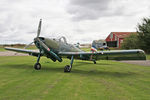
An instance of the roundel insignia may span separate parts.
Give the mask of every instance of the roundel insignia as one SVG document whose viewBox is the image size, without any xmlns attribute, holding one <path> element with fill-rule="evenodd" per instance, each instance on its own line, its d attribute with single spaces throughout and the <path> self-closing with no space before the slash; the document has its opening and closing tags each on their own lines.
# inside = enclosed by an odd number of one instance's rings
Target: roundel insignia
<svg viewBox="0 0 150 100">
<path fill-rule="evenodd" d="M 47 50 L 50 51 L 49 47 Z"/>
</svg>

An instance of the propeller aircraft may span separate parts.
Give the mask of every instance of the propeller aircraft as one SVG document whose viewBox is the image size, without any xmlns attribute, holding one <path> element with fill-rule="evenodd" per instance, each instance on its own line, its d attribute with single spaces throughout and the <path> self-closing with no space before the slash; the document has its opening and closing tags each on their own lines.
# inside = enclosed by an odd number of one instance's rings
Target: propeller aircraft
<svg viewBox="0 0 150 100">
<path fill-rule="evenodd" d="M 70 65 L 66 65 L 64 68 L 64 72 L 69 72 L 71 71 L 74 60 L 75 59 L 91 61 L 93 61 L 95 65 L 96 63 L 96 61 L 99 60 L 146 60 L 146 57 L 144 51 L 139 49 L 133 50 L 120 50 L 102 51 L 96 51 L 94 48 L 94 52 L 92 49 L 92 52 L 86 52 L 71 44 L 68 44 L 65 37 L 62 37 L 58 39 L 54 38 L 40 37 L 41 28 L 42 20 L 41 18 L 39 24 L 38 28 L 37 35 L 34 39 L 33 42 L 26 46 L 24 49 L 16 48 L 5 47 L 6 50 L 14 51 L 16 52 L 27 53 L 32 56 L 36 56 L 37 57 L 37 61 L 34 66 L 34 67 L 36 70 L 40 70 L 41 68 L 41 64 L 39 63 L 40 59 L 40 57 L 44 56 L 50 59 L 54 62 L 57 61 L 61 62 L 64 60 L 61 58 L 67 58 L 71 60 Z M 25 48 L 29 47 L 32 43 L 36 44 L 35 45 L 39 50 L 40 51 L 30 50 Z"/>
</svg>

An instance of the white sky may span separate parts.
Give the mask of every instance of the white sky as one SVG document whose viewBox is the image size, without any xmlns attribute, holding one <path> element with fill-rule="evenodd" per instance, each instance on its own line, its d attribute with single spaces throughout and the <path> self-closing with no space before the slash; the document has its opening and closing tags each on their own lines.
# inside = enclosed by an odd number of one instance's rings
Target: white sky
<svg viewBox="0 0 150 100">
<path fill-rule="evenodd" d="M 150 17 L 150 0 L 0 0 L 0 43 L 29 43 L 33 41 L 33 39 L 36 35 L 39 19 L 42 18 L 43 20 L 41 34 L 40 36 L 47 37 L 57 37 L 66 36 L 68 43 L 90 43 L 94 40 L 99 39 L 104 39 L 112 32 L 124 31 L 125 32 L 136 32 L 137 23 L 139 23 L 143 17 Z"/>
</svg>

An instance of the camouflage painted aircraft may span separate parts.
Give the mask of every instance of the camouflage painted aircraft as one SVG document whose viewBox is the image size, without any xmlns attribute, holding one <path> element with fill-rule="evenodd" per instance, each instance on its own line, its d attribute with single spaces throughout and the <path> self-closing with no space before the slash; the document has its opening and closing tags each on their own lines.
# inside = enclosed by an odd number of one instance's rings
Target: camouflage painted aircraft
<svg viewBox="0 0 150 100">
<path fill-rule="evenodd" d="M 14 48 L 6 47 L 4 48 L 7 50 L 24 53 L 28 53 L 30 55 L 35 56 L 37 57 L 37 61 L 34 66 L 34 67 L 36 70 L 40 70 L 41 68 L 41 64 L 39 63 L 40 59 L 40 57 L 44 56 L 50 59 L 54 62 L 57 61 L 61 62 L 63 61 L 62 58 L 67 58 L 71 60 L 70 65 L 66 65 L 64 68 L 64 72 L 69 72 L 71 71 L 74 59 L 93 61 L 95 65 L 96 64 L 96 60 L 146 60 L 145 54 L 143 50 L 137 49 L 139 50 L 121 50 L 103 51 L 97 51 L 94 49 L 95 50 L 94 52 L 92 48 L 92 52 L 86 52 L 74 46 L 75 45 L 68 44 L 65 38 L 66 37 L 62 37 L 58 39 L 53 38 L 39 37 L 41 29 L 42 20 L 40 20 L 37 33 L 37 37 L 33 39 L 35 40 L 34 41 L 25 47 L 25 49 Z M 32 44 L 33 42 L 35 45 L 39 50 L 39 51 L 32 50 L 26 49 L 26 48 Z"/>
</svg>

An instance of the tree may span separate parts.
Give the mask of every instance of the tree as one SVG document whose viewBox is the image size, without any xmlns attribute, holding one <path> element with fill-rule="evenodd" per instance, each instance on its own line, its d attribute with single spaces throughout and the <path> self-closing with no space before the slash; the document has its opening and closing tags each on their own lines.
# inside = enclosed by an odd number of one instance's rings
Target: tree
<svg viewBox="0 0 150 100">
<path fill-rule="evenodd" d="M 138 44 L 138 39 L 137 34 L 131 34 L 130 36 L 125 38 L 123 43 L 121 44 L 121 48 L 124 49 L 138 49 L 139 48 L 137 44 Z"/>
<path fill-rule="evenodd" d="M 140 24 L 138 24 L 137 29 L 137 34 L 139 42 L 138 44 L 140 49 L 143 49 L 145 52 L 150 53 L 150 18 L 143 18 L 142 23 Z"/>
</svg>

